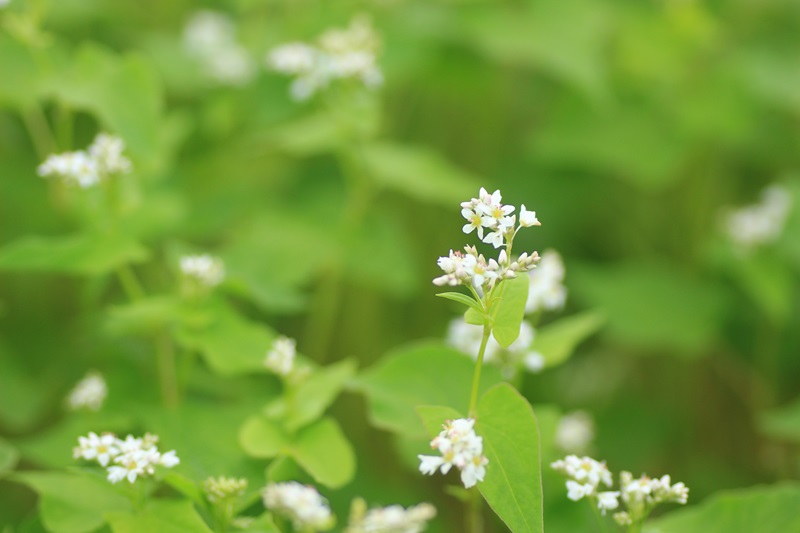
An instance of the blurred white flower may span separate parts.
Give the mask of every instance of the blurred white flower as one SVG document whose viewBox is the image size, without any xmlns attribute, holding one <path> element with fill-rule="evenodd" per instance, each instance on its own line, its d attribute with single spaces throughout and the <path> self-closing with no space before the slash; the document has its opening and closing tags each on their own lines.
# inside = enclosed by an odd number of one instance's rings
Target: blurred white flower
<svg viewBox="0 0 800 533">
<path fill-rule="evenodd" d="M 569 455 L 563 459 L 554 462 L 550 465 L 556 471 L 565 475 L 572 480 L 582 484 L 588 484 L 595 489 L 602 483 L 611 488 L 613 482 L 612 477 L 604 462 L 599 462 L 589 457 L 579 457 L 575 455 Z"/>
<path fill-rule="evenodd" d="M 281 376 L 286 376 L 290 374 L 293 368 L 296 354 L 296 340 L 284 336 L 280 336 L 275 339 L 271 348 L 267 353 L 264 365 L 273 372 Z"/>
<path fill-rule="evenodd" d="M 616 509 L 619 505 L 618 499 L 621 493 L 617 491 L 607 491 L 605 492 L 601 492 L 597 494 L 597 506 L 603 515 L 605 515 L 607 511 Z"/>
<path fill-rule="evenodd" d="M 38 168 L 38 174 L 43 177 L 57 177 L 63 179 L 67 184 L 76 185 L 82 188 L 88 188 L 98 184 L 102 180 L 116 174 L 128 173 L 131 169 L 131 163 L 123 154 L 125 145 L 123 139 L 104 133 L 99 133 L 86 151 L 67 152 L 60 154 L 51 154 Z"/>
<path fill-rule="evenodd" d="M 2 9 L 6 7 L 10 4 L 11 0 L 0 0 L 0 9 Z"/>
<path fill-rule="evenodd" d="M 235 35 L 235 27 L 232 19 L 223 13 L 207 10 L 201 10 L 194 13 L 188 20 L 184 29 L 183 42 L 185 50 L 200 63 L 209 77 L 224 85 L 243 85 L 251 80 L 255 72 L 255 65 L 247 50 L 237 43 Z"/>
<path fill-rule="evenodd" d="M 181 257 L 180 262 L 180 269 L 185 279 L 191 283 L 207 288 L 210 288 L 220 284 L 224 280 L 225 274 L 224 264 L 219 259 L 206 254 L 201 255 L 189 255 Z"/>
<path fill-rule="evenodd" d="M 131 172 L 131 162 L 123 154 L 125 147 L 125 143 L 121 138 L 104 133 L 100 133 L 96 137 L 88 149 L 88 153 L 96 162 L 99 172 L 103 174 L 119 174 Z"/>
<path fill-rule="evenodd" d="M 129 434 L 124 441 L 109 433 L 103 434 L 100 438 L 94 433 L 90 432 L 87 437 L 78 437 L 79 446 L 74 449 L 72 457 L 97 461 L 101 466 L 106 467 L 107 479 L 114 484 L 126 478 L 131 483 L 135 482 L 137 478 L 152 475 L 155 471 L 156 465 L 171 468 L 180 463 L 175 451 L 171 450 L 163 454 L 159 452 L 156 445 L 158 437 L 147 433 L 144 438 L 135 438 Z"/>
<path fill-rule="evenodd" d="M 92 370 L 80 381 L 75 386 L 69 394 L 67 398 L 67 403 L 70 409 L 77 410 L 84 408 L 94 411 L 98 411 L 101 407 L 107 395 L 107 385 L 101 374 Z"/>
<path fill-rule="evenodd" d="M 367 17 L 355 17 L 348 28 L 327 30 L 319 39 L 316 45 L 299 42 L 293 42 L 277 46 L 268 53 L 266 59 L 267 67 L 277 72 L 295 77 L 290 90 L 292 98 L 299 101 L 307 100 L 335 80 L 348 79 L 359 81 L 366 88 L 373 89 L 381 85 L 384 79 L 377 65 L 377 55 L 380 43 Z"/>
<path fill-rule="evenodd" d="M 287 517 L 292 523 L 295 530 L 315 532 L 329 530 L 333 525 L 334 519 L 326 500 L 312 487 L 292 481 L 281 483 L 271 483 L 264 489 L 263 498 L 265 507 L 275 513 Z"/>
<path fill-rule="evenodd" d="M 100 436 L 91 431 L 87 437 L 78 437 L 79 445 L 73 451 L 73 457 L 77 459 L 80 458 L 87 460 L 95 460 L 103 467 L 107 466 L 120 452 L 118 444 L 118 439 L 112 434 L 104 434 Z"/>
<path fill-rule="evenodd" d="M 555 441 L 556 445 L 562 450 L 569 453 L 582 453 L 586 451 L 594 437 L 594 425 L 591 416 L 587 413 L 583 411 L 576 411 L 562 417 L 560 420 L 556 430 Z"/>
<path fill-rule="evenodd" d="M 223 501 L 233 499 L 244 494 L 248 484 L 247 480 L 243 478 L 234 478 L 221 476 L 216 478 L 210 477 L 203 482 L 203 489 L 208 500 L 214 503 Z"/>
<path fill-rule="evenodd" d="M 404 509 L 401 505 L 394 505 L 382 508 L 370 509 L 363 518 L 349 524 L 346 533 L 419 533 L 424 531 L 428 521 L 435 517 L 437 511 L 431 504 L 424 503 Z"/>
<path fill-rule="evenodd" d="M 788 190 L 780 184 L 773 184 L 762 191 L 759 203 L 728 212 L 724 217 L 724 228 L 730 240 L 744 251 L 749 251 L 759 246 L 775 242 L 781 235 L 792 206 L 792 197 Z"/>
<path fill-rule="evenodd" d="M 535 330 L 528 321 L 522 321 L 520 328 L 520 333 L 517 339 L 507 348 L 502 348 L 493 336 L 489 336 L 484 355 L 484 362 L 499 366 L 504 376 L 510 380 L 521 367 L 532 372 L 540 372 L 544 365 L 544 360 L 541 355 L 531 349 L 535 336 Z M 451 320 L 449 325 L 446 340 L 447 344 L 476 360 L 482 339 L 483 326 L 468 324 L 462 316 Z"/>
<path fill-rule="evenodd" d="M 594 486 L 588 483 L 582 484 L 572 480 L 567 480 L 566 485 L 568 492 L 567 497 L 571 500 L 578 501 L 586 496 L 591 495 L 594 491 Z"/>
<path fill-rule="evenodd" d="M 566 301 L 567 291 L 563 284 L 565 273 L 564 265 L 560 255 L 552 250 L 547 250 L 542 255 L 536 268 L 529 272 L 530 285 L 525 312 L 529 314 L 545 310 L 554 310 L 562 308 Z"/>
<path fill-rule="evenodd" d="M 488 460 L 483 454 L 483 439 L 474 432 L 475 419 L 458 419 L 446 422 L 443 426 L 443 431 L 431 441 L 431 447 L 440 452 L 442 456 L 433 456 L 419 455 L 420 463 L 420 470 L 423 474 L 432 475 L 438 470 L 443 474 L 447 474 L 454 465 L 461 471 L 461 481 L 467 489 L 484 480 Z"/>
</svg>

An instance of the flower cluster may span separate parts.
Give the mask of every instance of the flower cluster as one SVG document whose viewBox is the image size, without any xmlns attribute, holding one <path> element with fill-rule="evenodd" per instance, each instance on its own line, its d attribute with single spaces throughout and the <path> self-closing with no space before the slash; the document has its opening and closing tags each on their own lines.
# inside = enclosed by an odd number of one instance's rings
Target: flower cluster
<svg viewBox="0 0 800 533">
<path fill-rule="evenodd" d="M 491 194 L 481 187 L 478 197 L 462 203 L 462 215 L 467 221 L 462 230 L 468 234 L 475 230 L 483 242 L 490 243 L 496 248 L 505 247 L 496 258 L 488 260 L 473 246 L 465 246 L 465 253 L 451 250 L 448 256 L 439 257 L 437 264 L 445 273 L 432 281 L 437 285 L 467 285 L 479 290 L 490 289 L 501 280 L 516 277 L 517 272 L 527 272 L 533 269 L 539 258 L 538 253 L 523 253 L 513 262 L 510 253 L 514 237 L 521 228 L 541 225 L 533 211 L 528 211 L 522 204 L 519 215 L 519 224 L 517 224 L 517 216 L 513 214 L 515 207 L 501 204 L 502 197 L 499 190 Z"/>
<path fill-rule="evenodd" d="M 77 410 L 85 408 L 94 411 L 98 411 L 101 407 L 107 395 L 107 386 L 103 376 L 97 372 L 93 371 L 87 374 L 83 379 L 76 384 L 67 397 L 67 405 L 72 410 Z"/>
<path fill-rule="evenodd" d="M 59 154 L 51 154 L 38 168 L 38 174 L 43 177 L 54 176 L 63 179 L 66 183 L 84 188 L 88 188 L 96 185 L 102 180 L 112 175 L 128 173 L 131 169 L 131 163 L 123 154 L 125 145 L 123 139 L 102 133 L 97 135 L 93 142 L 86 151 L 78 151 Z"/>
<path fill-rule="evenodd" d="M 372 28 L 369 19 L 365 17 L 355 17 L 347 29 L 330 29 L 318 39 L 318 44 L 314 45 L 301 42 L 296 42 L 280 45 L 269 52 L 266 59 L 268 67 L 278 72 L 295 77 L 290 90 L 292 97 L 299 101 L 307 100 L 319 91 L 327 87 L 332 81 L 342 79 L 352 79 L 358 81 L 368 88 L 374 88 L 382 84 L 383 76 L 377 65 L 376 59 L 380 43 Z"/>
<path fill-rule="evenodd" d="M 176 466 L 180 461 L 174 450 L 162 453 L 157 448 L 158 437 L 149 433 L 141 438 L 135 438 L 130 434 L 123 440 L 110 433 L 105 433 L 100 436 L 91 431 L 87 436 L 78 438 L 79 446 L 73 449 L 73 457 L 97 462 L 107 470 L 107 479 L 114 484 L 126 478 L 130 483 L 134 483 L 137 478 L 153 475 L 157 466 L 162 466 L 169 468 Z"/>
<path fill-rule="evenodd" d="M 405 509 L 399 505 L 394 505 L 382 508 L 374 508 L 363 514 L 363 512 L 354 512 L 345 533 L 419 533 L 425 529 L 428 521 L 435 517 L 437 511 L 431 504 L 423 503 Z M 363 500 L 357 500 L 363 505 Z"/>
<path fill-rule="evenodd" d="M 572 453 L 580 453 L 586 451 L 594 437 L 594 426 L 593 421 L 590 415 L 583 411 L 576 411 L 562 417 L 560 420 L 556 430 L 555 443 L 561 450 Z"/>
<path fill-rule="evenodd" d="M 286 376 L 290 374 L 294 367 L 294 361 L 296 354 L 296 340 L 284 336 L 279 336 L 273 343 L 264 360 L 264 365 L 271 371 L 280 376 Z"/>
<path fill-rule="evenodd" d="M 603 514 L 608 510 L 617 509 L 619 492 L 611 491 L 599 492 L 598 488 L 603 484 L 610 488 L 613 483 L 612 476 L 604 462 L 599 462 L 589 457 L 579 457 L 572 454 L 551 464 L 553 469 L 569 478 L 565 485 L 568 491 L 568 498 L 577 502 L 585 497 L 596 499 L 597 505 Z"/>
<path fill-rule="evenodd" d="M 461 480 L 466 489 L 476 485 L 478 481 L 483 481 L 488 460 L 483 454 L 483 439 L 475 433 L 474 428 L 475 419 L 458 419 L 446 422 L 443 426 L 443 431 L 430 442 L 431 447 L 440 452 L 442 456 L 435 456 L 419 455 L 420 463 L 419 469 L 423 474 L 432 475 L 438 470 L 443 474 L 447 474 L 452 467 L 456 466 L 461 472 Z"/>
<path fill-rule="evenodd" d="M 333 527 L 335 520 L 325 499 L 312 487 L 292 481 L 280 483 L 270 483 L 263 492 L 263 499 L 265 507 L 275 513 L 280 514 L 290 519 L 296 531 L 325 531 Z"/>
<path fill-rule="evenodd" d="M 535 330 L 528 321 L 522 321 L 519 336 L 508 348 L 502 348 L 492 335 L 487 342 L 484 358 L 485 363 L 498 365 L 506 378 L 512 378 L 521 366 L 533 373 L 540 372 L 544 366 L 544 359 L 542 355 L 531 348 L 535 337 Z M 451 346 L 476 360 L 482 339 L 483 327 L 467 323 L 462 316 L 450 321 L 446 342 Z"/>
<path fill-rule="evenodd" d="M 760 202 L 731 212 L 726 215 L 724 221 L 724 227 L 731 241 L 745 251 L 750 250 L 761 245 L 772 243 L 780 237 L 791 209 L 792 198 L 788 190 L 782 186 L 778 184 L 767 187 L 761 194 Z"/>
<path fill-rule="evenodd" d="M 203 483 L 203 489 L 208 500 L 213 503 L 235 498 L 242 495 L 246 489 L 248 484 L 247 480 L 243 478 L 216 477 L 218 478 L 209 477 Z"/>
<path fill-rule="evenodd" d="M 220 259 L 205 254 L 203 255 L 190 255 L 181 257 L 180 262 L 180 269 L 185 281 L 186 281 L 192 290 L 202 289 L 209 289 L 219 284 L 224 280 L 225 274 L 224 265 Z"/>
<path fill-rule="evenodd" d="M 613 518 L 621 525 L 629 525 L 645 519 L 652 509 L 660 503 L 668 503 L 687 504 L 689 489 L 681 481 L 672 485 L 670 475 L 665 475 L 660 478 L 650 478 L 644 475 L 635 480 L 630 472 L 622 471 L 620 475 L 620 487 L 622 500 L 627 507 L 627 511 L 616 513 Z"/>
<path fill-rule="evenodd" d="M 528 273 L 530 280 L 530 285 L 525 310 L 526 314 L 561 309 L 566 301 L 567 291 L 563 284 L 565 273 L 565 268 L 561 257 L 555 250 L 546 250 L 541 256 L 536 268 Z"/>
<path fill-rule="evenodd" d="M 200 63 L 208 76 L 225 85 L 243 85 L 251 79 L 255 70 L 253 62 L 246 49 L 238 44 L 235 37 L 235 28 L 233 23 L 227 15 L 218 12 L 207 10 L 201 10 L 194 13 L 188 21 L 184 29 L 183 38 L 183 44 L 186 51 Z"/>
</svg>

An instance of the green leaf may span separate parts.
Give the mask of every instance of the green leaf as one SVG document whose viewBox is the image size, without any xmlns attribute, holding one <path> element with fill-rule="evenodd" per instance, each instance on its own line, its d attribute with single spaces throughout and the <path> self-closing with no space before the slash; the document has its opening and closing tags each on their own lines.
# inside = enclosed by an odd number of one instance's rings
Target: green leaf
<svg viewBox="0 0 800 533">
<path fill-rule="evenodd" d="M 760 414 L 758 418 L 759 428 L 762 433 L 778 440 L 786 440 L 800 444 L 800 398 L 787 405 L 769 410 Z"/>
<path fill-rule="evenodd" d="M 433 437 L 439 434 L 442 430 L 442 426 L 445 421 L 458 419 L 464 417 L 457 410 L 444 406 L 417 406 L 416 411 L 422 422 L 429 436 Z"/>
<path fill-rule="evenodd" d="M 18 457 L 18 452 L 12 445 L 0 437 L 0 478 L 4 477 L 5 474 L 13 470 L 17 463 Z"/>
<path fill-rule="evenodd" d="M 356 387 L 369 397 L 370 419 L 374 425 L 388 430 L 413 436 L 425 436 L 426 432 L 421 428 L 415 408 L 420 405 L 447 405 L 466 412 L 468 407 L 471 381 L 475 363 L 467 356 L 453 349 L 437 343 L 422 343 L 404 347 L 388 354 L 374 366 L 362 373 L 357 380 Z M 482 370 L 481 391 L 485 390 L 503 380 L 497 367 L 485 366 Z"/>
<path fill-rule="evenodd" d="M 492 335 L 502 347 L 507 348 L 518 338 L 522 321 L 524 317 L 525 307 L 527 301 L 530 282 L 527 276 L 518 276 L 520 277 L 505 280 L 497 287 L 496 293 L 491 296 L 493 300 L 490 311 L 493 320 Z"/>
<path fill-rule="evenodd" d="M 285 423 L 287 430 L 293 432 L 320 417 L 333 402 L 344 387 L 346 382 L 356 371 L 356 362 L 352 360 L 345 360 L 326 367 L 315 369 L 311 376 L 302 382 L 292 393 L 292 401 L 288 402 Z"/>
<path fill-rule="evenodd" d="M 239 431 L 239 442 L 242 448 L 248 455 L 258 458 L 271 458 L 276 456 L 284 450 L 289 444 L 289 438 L 278 424 L 268 419 L 262 415 L 253 415 L 244 422 Z"/>
<path fill-rule="evenodd" d="M 605 320 L 603 315 L 597 312 L 586 312 L 557 320 L 542 327 L 537 330 L 532 349 L 544 356 L 545 367 L 557 366 L 567 360 L 573 353 L 578 345 L 598 330 Z"/>
<path fill-rule="evenodd" d="M 149 255 L 148 250 L 139 244 L 117 235 L 101 235 L 79 234 L 66 237 L 45 237 L 29 236 L 21 238 L 0 248 L 0 269 L 13 270 L 27 270 L 57 272 L 85 275 L 95 275 L 108 272 L 128 263 L 145 261 Z"/>
<path fill-rule="evenodd" d="M 35 58 L 28 47 L 17 41 L 4 31 L 0 36 L 0 55 L 3 59 L 3 71 L 5 80 L 14 80 L 13 83 L 5 82 L 0 84 L 0 103 L 9 103 L 16 106 L 26 106 L 35 103 L 39 87 L 43 76 L 39 69 Z"/>
<path fill-rule="evenodd" d="M 183 348 L 198 350 L 212 369 L 221 375 L 233 375 L 265 372 L 263 361 L 276 336 L 275 332 L 266 326 L 246 319 L 225 303 L 218 302 L 209 308 L 211 322 L 205 328 L 193 328 L 183 327 L 176 330 L 176 339 Z"/>
<path fill-rule="evenodd" d="M 471 309 L 479 313 L 483 313 L 483 309 L 480 303 L 479 303 L 473 298 L 461 293 L 453 292 L 448 292 L 444 293 L 440 293 L 436 294 L 436 296 L 454 301 L 462 304 L 467 306 Z"/>
<path fill-rule="evenodd" d="M 645 533 L 782 533 L 792 531 L 800 531 L 800 515 L 797 511 L 800 507 L 800 486 L 796 483 L 787 483 L 771 486 L 765 486 L 722 492 L 709 498 L 699 505 L 675 511 L 661 518 L 648 522 L 645 527 Z"/>
<path fill-rule="evenodd" d="M 487 319 L 487 315 L 483 311 L 479 311 L 473 308 L 469 308 L 471 309 L 467 309 L 464 315 L 465 322 L 469 324 L 474 325 L 483 326 Z"/>
<path fill-rule="evenodd" d="M 405 194 L 417 200 L 429 203 L 438 203 L 448 207 L 462 200 L 478 188 L 478 181 L 475 177 L 459 169 L 432 150 L 382 141 L 369 144 L 363 147 L 359 154 L 369 176 L 383 186 Z"/>
<path fill-rule="evenodd" d="M 211 533 L 211 530 L 196 511 L 191 502 L 184 500 L 152 500 L 147 506 L 143 512 L 133 514 L 112 512 L 105 515 L 113 533 L 140 533 L 144 532 L 153 533 Z"/>
<path fill-rule="evenodd" d="M 337 422 L 331 418 L 323 418 L 317 422 L 300 430 L 293 440 L 288 450 L 290 456 L 319 483 L 332 488 L 338 488 L 343 486 L 351 480 L 355 474 L 356 460 L 352 446 L 343 433 Z"/>
<path fill-rule="evenodd" d="M 117 511 L 124 512 L 132 511 L 130 500 L 115 490 L 114 486 L 104 479 L 63 472 L 26 472 L 15 474 L 12 479 L 19 481 L 31 487 L 40 495 L 39 506 L 42 521 L 48 530 L 57 533 L 82 533 L 95 530 L 105 523 L 104 513 Z"/>
<path fill-rule="evenodd" d="M 205 497 L 196 483 L 188 477 L 174 471 L 167 471 L 163 477 L 163 481 L 174 489 L 179 493 L 187 497 L 197 505 L 202 506 L 206 504 Z"/>
<path fill-rule="evenodd" d="M 270 513 L 265 512 L 243 529 L 237 529 L 237 533 L 282 533 L 275 524 Z"/>
<path fill-rule="evenodd" d="M 476 432 L 483 437 L 485 455 L 489 460 L 484 481 L 478 483 L 479 490 L 494 511 L 514 533 L 543 533 L 543 508 L 538 424 L 530 404 L 510 385 L 503 383 L 492 388 L 480 399 L 477 409 Z"/>
</svg>

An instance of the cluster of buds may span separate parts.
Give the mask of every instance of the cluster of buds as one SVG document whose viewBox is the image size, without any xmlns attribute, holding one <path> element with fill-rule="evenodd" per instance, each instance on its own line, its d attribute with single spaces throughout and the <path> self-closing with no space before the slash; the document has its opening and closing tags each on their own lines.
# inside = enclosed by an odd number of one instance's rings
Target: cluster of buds
<svg viewBox="0 0 800 533">
<path fill-rule="evenodd" d="M 219 259 L 206 254 L 201 255 L 189 255 L 181 257 L 179 265 L 183 280 L 184 290 L 188 295 L 203 294 L 212 288 L 222 283 L 225 277 L 225 270 L 223 262 Z"/>
<path fill-rule="evenodd" d="M 217 503 L 234 499 L 244 494 L 248 484 L 247 480 L 243 478 L 230 478 L 221 476 L 216 478 L 211 477 L 206 479 L 203 483 L 203 489 L 208 500 L 213 503 Z"/>
<path fill-rule="evenodd" d="M 393 505 L 381 508 L 374 508 L 367 511 L 365 501 L 359 498 L 353 501 L 349 523 L 344 533 L 419 533 L 425 530 L 428 522 L 436 516 L 436 509 L 428 503 L 422 503 L 405 509 L 399 505 Z"/>
<path fill-rule="evenodd" d="M 521 367 L 532 373 L 539 373 L 544 367 L 544 357 L 538 352 L 532 349 L 533 342 L 535 337 L 535 330 L 529 322 L 522 320 L 519 336 L 509 347 L 503 348 L 491 335 L 485 349 L 484 362 L 498 366 L 506 379 L 512 379 Z M 482 340 L 483 327 L 467 323 L 462 316 L 452 320 L 449 326 L 446 342 L 451 346 L 476 360 Z"/>
<path fill-rule="evenodd" d="M 621 525 L 630 525 L 644 520 L 650 513 L 654 507 L 661 503 L 668 503 L 687 504 L 689 489 L 681 481 L 672 485 L 670 475 L 665 475 L 660 478 L 650 478 L 644 475 L 635 480 L 630 472 L 622 471 L 619 477 L 622 502 L 626 505 L 627 511 L 616 513 L 613 518 Z"/>
<path fill-rule="evenodd" d="M 761 245 L 772 243 L 780 237 L 791 210 L 792 198 L 789 192 L 785 187 L 776 184 L 768 187 L 761 193 L 760 202 L 728 213 L 724 220 L 725 229 L 730 239 L 743 250 L 747 251 Z"/>
<path fill-rule="evenodd" d="M 335 80 L 350 79 L 358 81 L 369 89 L 381 86 L 384 77 L 377 66 L 377 54 L 380 47 L 380 41 L 373 30 L 368 17 L 355 17 L 348 28 L 327 30 L 318 40 L 317 45 L 298 42 L 283 44 L 270 51 L 266 59 L 268 67 L 277 72 L 295 77 L 290 90 L 292 97 L 299 101 L 307 100 Z"/>
<path fill-rule="evenodd" d="M 235 28 L 231 19 L 225 14 L 208 10 L 201 10 L 194 13 L 186 24 L 183 35 L 183 45 L 188 54 L 198 61 L 208 76 L 225 85 L 241 85 L 247 83 L 253 76 L 255 69 L 253 62 L 246 49 L 237 43 L 235 35 Z"/>
<path fill-rule="evenodd" d="M 107 470 L 107 479 L 114 484 L 126 478 L 132 484 L 139 477 L 145 477 L 153 475 L 157 466 L 171 468 L 178 465 L 180 461 L 174 450 L 162 453 L 157 448 L 158 437 L 149 433 L 140 439 L 129 435 L 123 440 L 110 433 L 105 433 L 100 436 L 91 431 L 87 436 L 78 438 L 79 446 L 73 449 L 73 458 L 95 461 Z"/>
<path fill-rule="evenodd" d="M 313 532 L 326 531 L 333 527 L 335 520 L 327 502 L 313 487 L 304 485 L 297 482 L 292 481 L 280 483 L 270 483 L 263 492 L 263 500 L 265 507 L 274 513 L 284 516 L 291 521 L 295 530 Z"/>
<path fill-rule="evenodd" d="M 123 140 L 117 137 L 102 133 L 97 135 L 93 142 L 86 151 L 80 151 L 52 154 L 38 167 L 38 174 L 43 177 L 54 176 L 60 178 L 70 185 L 76 185 L 82 188 L 88 188 L 96 185 L 108 177 L 131 172 L 131 163 L 123 154 L 125 146 Z"/>
<path fill-rule="evenodd" d="M 465 246 L 465 253 L 450 250 L 449 255 L 440 257 L 437 262 L 438 266 L 443 270 L 444 274 L 434 279 L 433 283 L 439 286 L 450 285 L 448 286 L 466 285 L 481 289 L 491 289 L 500 280 L 515 278 L 517 272 L 526 272 L 534 268 L 539 258 L 538 253 L 534 252 L 530 255 L 523 253 L 516 261 L 510 262 L 505 249 L 501 251 L 497 260 L 492 258 L 487 262 L 484 256 L 478 252 L 475 246 Z"/>
<path fill-rule="evenodd" d="M 274 373 L 280 376 L 288 376 L 292 371 L 294 367 L 294 361 L 296 354 L 296 340 L 281 335 L 276 339 L 268 352 L 264 361 L 265 367 Z"/>
<path fill-rule="evenodd" d="M 88 409 L 92 411 L 98 411 L 101 407 L 107 395 L 107 385 L 102 375 L 95 371 L 91 371 L 80 381 L 76 384 L 67 397 L 67 405 L 72 410 Z"/>
<path fill-rule="evenodd" d="M 604 462 L 599 462 L 589 457 L 579 457 L 572 454 L 551 464 L 552 469 L 569 477 L 565 485 L 568 491 L 568 498 L 574 501 L 579 501 L 585 497 L 595 501 L 598 508 L 604 515 L 606 511 L 615 509 L 619 506 L 618 498 L 620 493 L 616 491 L 599 491 L 601 484 L 610 488 L 613 484 L 612 476 Z"/>
<path fill-rule="evenodd" d="M 441 456 L 418 455 L 420 462 L 419 470 L 424 474 L 432 475 L 438 470 L 443 474 L 447 474 L 454 465 L 461 471 L 461 480 L 466 488 L 470 488 L 484 479 L 488 460 L 483 454 L 483 439 L 474 432 L 475 419 L 457 419 L 446 422 L 443 426 L 443 430 L 430 442 L 431 448 L 440 451 Z"/>
</svg>

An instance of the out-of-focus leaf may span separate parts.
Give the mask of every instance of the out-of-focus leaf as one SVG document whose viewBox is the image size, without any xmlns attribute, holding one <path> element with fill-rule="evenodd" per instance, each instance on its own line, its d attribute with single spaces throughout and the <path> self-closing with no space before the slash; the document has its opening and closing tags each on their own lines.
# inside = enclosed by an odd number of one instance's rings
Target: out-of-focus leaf
<svg viewBox="0 0 800 533">
<path fill-rule="evenodd" d="M 16 431 L 20 431 L 31 427 L 42 413 L 45 407 L 46 399 L 38 390 L 34 379 L 22 371 L 18 354 L 12 353 L 0 343 L 0 421 L 3 425 Z"/>
<path fill-rule="evenodd" d="M 519 337 L 520 327 L 524 316 L 530 283 L 528 276 L 520 276 L 515 278 L 505 280 L 497 287 L 496 292 L 492 297 L 497 299 L 492 305 L 491 315 L 493 323 L 492 334 L 500 346 L 507 348 Z"/>
<path fill-rule="evenodd" d="M 300 465 L 319 483 L 331 488 L 338 488 L 348 483 L 354 477 L 356 465 L 355 454 L 350 443 L 345 436 L 337 422 L 331 418 L 325 418 L 300 430 L 294 438 L 288 451 L 292 458 Z"/>
<path fill-rule="evenodd" d="M 274 523 L 270 514 L 265 512 L 250 523 L 243 529 L 236 530 L 242 533 L 281 533 L 281 532 Z"/>
<path fill-rule="evenodd" d="M 239 441 L 242 448 L 248 455 L 258 458 L 272 458 L 284 451 L 290 440 L 280 425 L 272 421 L 261 415 L 253 415 L 244 422 L 239 431 Z"/>
<path fill-rule="evenodd" d="M 732 258 L 726 266 L 739 282 L 742 288 L 770 319 L 774 324 L 782 324 L 790 316 L 794 302 L 793 292 L 792 288 L 794 284 L 793 273 L 786 263 L 779 258 L 767 253 L 758 253 L 746 258 Z"/>
<path fill-rule="evenodd" d="M 526 532 L 539 533 L 544 531 L 541 474 L 541 463 L 538 425 L 531 406 L 514 388 L 507 384 L 499 384 L 489 390 L 480 399 L 477 410 L 476 432 L 483 437 L 485 454 L 488 459 L 485 480 L 478 483 L 479 490 L 491 507 L 514 533 Z"/>
<path fill-rule="evenodd" d="M 586 312 L 560 319 L 537 329 L 532 349 L 544 356 L 545 367 L 551 367 L 561 364 L 571 356 L 579 344 L 597 331 L 602 325 L 604 321 L 603 314 L 596 312 Z"/>
<path fill-rule="evenodd" d="M 759 428 L 762 433 L 776 439 L 785 440 L 800 443 L 800 398 L 787 405 L 766 411 L 759 415 Z"/>
<path fill-rule="evenodd" d="M 95 275 L 108 272 L 128 263 L 145 261 L 149 255 L 149 251 L 138 243 L 113 235 L 80 234 L 67 237 L 42 237 L 28 236 L 8 244 L 0 248 L 0 269 L 11 270 L 26 270 L 60 272 L 83 275 Z"/>
<path fill-rule="evenodd" d="M 723 492 L 713 496 L 699 505 L 675 511 L 661 518 L 650 521 L 645 526 L 644 533 L 752 533 L 780 533 L 800 530 L 800 515 L 796 511 L 800 506 L 800 485 L 792 483 L 770 486 L 764 486 Z"/>
<path fill-rule="evenodd" d="M 0 55 L 3 59 L 3 79 L 0 83 L 0 103 L 6 103 L 14 105 L 26 106 L 35 102 L 40 83 L 43 75 L 37 65 L 36 59 L 27 47 L 13 38 L 8 33 L 4 32 L 0 34 Z"/>
<path fill-rule="evenodd" d="M 87 533 L 101 527 L 105 522 L 105 513 L 114 512 L 128 512 L 132 510 L 130 500 L 122 494 L 116 491 L 112 484 L 103 479 L 65 472 L 27 472 L 15 474 L 12 479 L 19 481 L 33 488 L 40 495 L 39 508 L 42 521 L 49 531 L 56 533 Z"/>
<path fill-rule="evenodd" d="M 210 313 L 202 309 L 195 309 L 173 296 L 153 296 L 122 305 L 110 307 L 105 327 L 113 334 L 150 333 L 154 332 L 157 328 L 167 326 L 174 323 L 187 325 L 188 327 L 206 325 L 211 319 Z"/>
<path fill-rule="evenodd" d="M 466 411 L 469 402 L 470 386 L 475 363 L 468 357 L 455 350 L 436 343 L 424 343 L 401 348 L 387 355 L 378 363 L 360 375 L 355 386 L 367 396 L 370 406 L 370 419 L 376 426 L 399 433 L 422 436 L 426 434 L 420 426 L 415 408 L 420 405 L 443 405 Z M 485 366 L 482 370 L 481 392 L 502 381 L 497 367 Z"/>
<path fill-rule="evenodd" d="M 292 394 L 292 399 L 288 402 L 285 423 L 286 427 L 291 433 L 320 417 L 336 398 L 344 387 L 346 382 L 356 372 L 356 365 L 355 361 L 348 359 L 326 367 L 315 369 L 312 375 L 300 384 Z"/>
<path fill-rule="evenodd" d="M 163 481 L 181 494 L 187 497 L 196 504 L 202 506 L 206 504 L 206 501 L 204 496 L 197 484 L 192 479 L 177 472 L 169 471 L 163 475 Z"/>
<path fill-rule="evenodd" d="M 416 411 L 424 426 L 428 434 L 432 437 L 436 436 L 441 432 L 443 424 L 448 420 L 454 420 L 464 417 L 456 410 L 446 406 L 425 406 L 417 406 Z"/>
<path fill-rule="evenodd" d="M 161 533 L 211 533 L 211 531 L 195 509 L 191 502 L 184 500 L 154 500 L 148 503 L 143 512 L 131 513 L 110 512 L 105 515 L 113 533 L 140 533 L 144 532 Z"/>
<path fill-rule="evenodd" d="M 4 439 L 0 438 L 0 478 L 1 478 L 15 467 L 18 459 L 18 453 L 14 447 Z"/>
<path fill-rule="evenodd" d="M 448 207 L 458 203 L 478 189 L 478 182 L 475 177 L 459 169 L 436 153 L 428 149 L 387 142 L 376 142 L 364 146 L 359 154 L 369 176 L 382 186 L 405 194 L 417 200 L 428 203 L 437 203 Z"/>
</svg>

